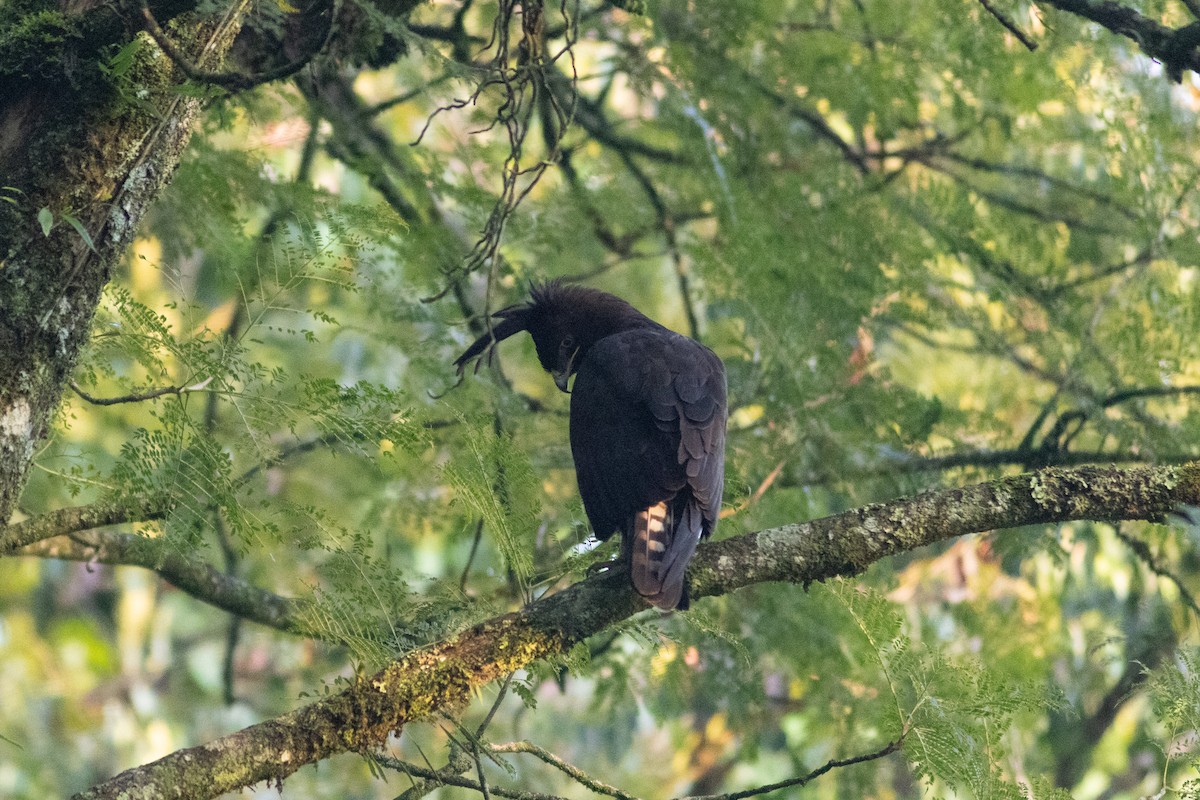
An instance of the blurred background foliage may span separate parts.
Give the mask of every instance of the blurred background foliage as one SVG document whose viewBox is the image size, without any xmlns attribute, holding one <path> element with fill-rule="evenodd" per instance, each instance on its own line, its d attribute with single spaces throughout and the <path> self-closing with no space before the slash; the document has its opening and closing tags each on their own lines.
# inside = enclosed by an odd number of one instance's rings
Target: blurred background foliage
<svg viewBox="0 0 1200 800">
<path fill-rule="evenodd" d="M 975 0 L 652 1 L 643 9 L 584 1 L 542 7 L 544 52 L 528 53 L 519 8 L 506 29 L 495 21 L 512 4 L 441 0 L 415 6 L 343 0 L 330 50 L 289 80 L 214 100 L 174 180 L 109 289 L 85 360 L 24 494 L 19 517 L 95 501 L 145 501 L 164 512 L 120 529 L 298 602 L 299 637 L 244 620 L 177 590 L 149 570 L 32 556 L 0 560 L 0 795 L 65 796 L 126 768 L 288 710 L 395 655 L 566 585 L 598 559 L 576 494 L 566 434 L 568 399 L 544 376 L 525 338 L 504 345 L 491 366 L 458 381 L 450 364 L 496 309 L 523 298 L 530 282 L 564 276 L 623 295 L 648 314 L 714 348 L 729 368 L 731 408 L 724 537 L 841 511 L 865 503 L 1052 464 L 1182 462 L 1200 453 L 1199 80 L 1172 81 L 1133 44 L 1070 15 L 1019 1 L 997 4 L 1039 47 L 1031 53 Z M 658 798 L 749 789 L 878 750 L 906 731 L 902 754 L 837 769 L 785 797 L 1198 797 L 1197 533 L 1184 514 L 1171 526 L 1080 524 L 978 535 L 880 563 L 858 579 L 811 587 L 759 586 L 666 617 L 650 613 L 483 697 L 460 719 L 410 727 L 388 747 L 391 756 L 434 769 L 471 742 L 497 699 L 484 742 L 528 739 L 631 795 Z M 287 795 L 390 799 L 412 785 L 403 769 L 347 754 L 287 780 Z M 578 798 L 591 792 L 529 754 L 483 758 L 488 783 Z M 323 8 L 261 5 L 250 26 L 265 35 Z M 1138 8 L 1167 25 L 1188 23 L 1184 4 L 1145 1 Z M 141 402 L 94 402 L 172 389 Z M 440 788 L 437 797 L 472 797 L 469 788 Z"/>
</svg>

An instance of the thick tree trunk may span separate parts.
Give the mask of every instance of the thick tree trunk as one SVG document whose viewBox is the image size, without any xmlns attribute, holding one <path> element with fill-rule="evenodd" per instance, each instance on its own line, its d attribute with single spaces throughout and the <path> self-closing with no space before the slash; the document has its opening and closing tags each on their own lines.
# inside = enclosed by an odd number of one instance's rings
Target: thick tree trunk
<svg viewBox="0 0 1200 800">
<path fill-rule="evenodd" d="M 202 101 L 173 91 L 182 82 L 175 65 L 136 29 L 141 22 L 137 6 L 89 8 L 78 2 L 59 4 L 34 2 L 5 4 L 7 19 L 0 23 L 0 185 L 0 358 L 0 521 L 9 519 L 23 486 L 35 448 L 45 438 L 69 376 L 86 341 L 101 291 L 134 235 L 146 209 L 168 183 L 189 137 Z M 221 62 L 242 22 L 249 0 L 238 0 L 218 18 L 176 18 L 172 33 L 198 65 L 211 67 Z M 141 36 L 131 62 L 113 67 L 112 55 Z M 157 5 L 163 18 L 181 10 Z"/>
</svg>

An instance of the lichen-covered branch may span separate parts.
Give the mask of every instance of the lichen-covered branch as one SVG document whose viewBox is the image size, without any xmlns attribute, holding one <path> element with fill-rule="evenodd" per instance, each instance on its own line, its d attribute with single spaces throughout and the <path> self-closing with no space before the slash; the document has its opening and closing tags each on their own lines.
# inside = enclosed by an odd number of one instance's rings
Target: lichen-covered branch
<svg viewBox="0 0 1200 800">
<path fill-rule="evenodd" d="M 346 750 L 371 751 L 408 723 L 463 707 L 479 688 L 533 662 L 561 655 L 578 642 L 647 607 L 629 587 L 623 570 L 617 569 L 589 579 L 516 612 L 497 617 L 446 640 L 407 654 L 373 676 L 359 678 L 352 687 L 287 714 L 130 770 L 83 793 L 78 798 L 211 797 L 265 780 L 283 780 L 302 766 Z M 967 533 L 1083 519 L 1160 521 L 1180 505 L 1200 504 L 1200 464 L 1177 467 L 1049 469 L 958 489 L 944 490 L 871 506 L 814 521 L 784 526 L 701 546 L 688 574 L 692 598 L 723 594 L 756 583 L 775 580 L 804 584 L 841 575 L 855 575 L 882 558 Z"/>
<path fill-rule="evenodd" d="M 0 525 L 0 555 L 8 554 L 28 545 L 47 539 L 86 530 L 131 522 L 159 519 L 166 513 L 167 505 L 165 501 L 147 501 L 140 503 L 114 503 L 100 502 L 83 506 L 68 507 L 32 517 L 19 523 Z"/>
<path fill-rule="evenodd" d="M 132 534 L 90 530 L 86 532 L 38 541 L 20 550 L 18 554 L 77 561 L 141 567 L 154 571 L 171 584 L 202 601 L 251 621 L 291 633 L 322 638 L 316 629 L 305 623 L 303 602 L 271 593 L 221 571 L 204 561 L 165 546 L 163 540 Z"/>
</svg>

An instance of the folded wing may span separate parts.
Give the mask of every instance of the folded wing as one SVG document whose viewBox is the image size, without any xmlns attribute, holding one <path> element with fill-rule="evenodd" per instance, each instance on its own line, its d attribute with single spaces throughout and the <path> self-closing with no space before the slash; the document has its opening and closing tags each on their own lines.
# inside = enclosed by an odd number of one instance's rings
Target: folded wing
<svg viewBox="0 0 1200 800">
<path fill-rule="evenodd" d="M 711 534 L 716 525 L 722 499 L 726 396 L 725 374 L 720 361 L 710 350 L 686 337 L 661 328 L 624 331 L 599 341 L 589 352 L 576 376 L 571 403 L 571 442 L 581 497 L 595 533 L 603 540 L 619 529 L 624 537 L 635 589 L 660 608 L 686 607 L 684 580 L 686 568 L 700 539 Z"/>
</svg>

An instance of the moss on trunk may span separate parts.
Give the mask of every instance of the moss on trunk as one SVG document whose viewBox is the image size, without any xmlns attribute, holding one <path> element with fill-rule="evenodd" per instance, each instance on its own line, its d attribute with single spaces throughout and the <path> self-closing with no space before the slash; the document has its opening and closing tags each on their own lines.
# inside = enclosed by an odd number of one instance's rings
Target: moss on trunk
<svg viewBox="0 0 1200 800">
<path fill-rule="evenodd" d="M 0 203 L 0 368 L 0 520 L 8 520 L 24 483 L 35 447 L 46 437 L 64 387 L 86 342 L 102 288 L 130 242 L 148 205 L 165 187 L 188 140 L 201 101 L 174 91 L 182 81 L 174 65 L 112 5 L 66 12 L 43 0 L 22 0 L 6 6 L 6 20 L 0 27 L 0 170 L 10 202 Z M 218 18 L 177 19 L 180 39 L 204 47 L 205 63 L 212 64 L 228 49 L 249 3 L 241 2 Z M 88 231 L 91 244 L 71 225 L 61 222 L 68 213 Z M 128 59 L 115 68 L 112 57 L 123 49 Z M 47 213 L 54 224 L 47 233 L 42 229 Z"/>
</svg>

